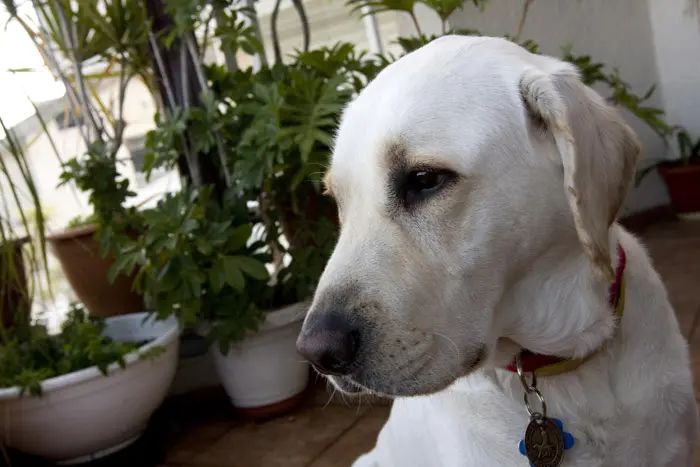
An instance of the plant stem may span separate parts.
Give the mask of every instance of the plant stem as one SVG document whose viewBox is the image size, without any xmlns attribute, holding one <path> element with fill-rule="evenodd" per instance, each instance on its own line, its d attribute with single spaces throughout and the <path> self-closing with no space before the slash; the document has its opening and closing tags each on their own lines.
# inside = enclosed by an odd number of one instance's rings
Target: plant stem
<svg viewBox="0 0 700 467">
<path fill-rule="evenodd" d="M 416 16 L 414 12 L 412 10 L 409 14 L 411 18 L 417 33 L 421 38 L 423 35 L 420 25 Z"/>
<path fill-rule="evenodd" d="M 281 46 L 279 40 L 277 28 L 278 15 L 281 2 L 281 0 L 276 0 L 273 10 L 270 17 L 271 37 L 273 45 L 274 60 L 274 64 L 280 63 L 282 61 L 281 54 Z"/>
<path fill-rule="evenodd" d="M 71 20 L 70 24 L 67 20 L 63 6 L 57 3 L 55 7 L 63 31 L 64 39 L 67 43 L 68 47 L 68 55 L 73 66 L 79 95 L 82 113 L 87 113 L 88 121 L 95 132 L 98 139 L 102 136 L 101 129 L 96 120 L 93 114 L 88 96 L 86 90 L 82 74 L 81 63 L 78 59 L 75 51 L 77 44 L 77 37 L 75 29 L 75 25 Z M 87 136 L 90 137 L 90 132 Z"/>
<path fill-rule="evenodd" d="M 167 73 L 165 67 L 158 44 L 152 31 L 148 30 L 148 36 L 156 66 L 160 75 L 162 84 L 168 101 L 166 107 L 172 109 L 176 109 L 178 105 L 173 89 L 171 85 L 170 78 Z M 199 165 L 195 161 L 187 143 L 186 138 L 181 133 L 180 138 L 183 154 L 191 178 L 194 186 L 198 187 L 202 185 L 202 177 L 199 169 Z"/>
<path fill-rule="evenodd" d="M 267 67 L 268 65 L 267 57 L 264 48 L 264 44 L 261 30 L 256 8 L 255 7 L 255 0 L 246 0 L 246 6 L 251 12 L 247 17 L 255 31 L 255 35 L 258 41 L 263 48 L 262 52 L 258 55 L 261 67 Z"/>
<path fill-rule="evenodd" d="M 238 69 L 238 65 L 236 57 L 230 47 L 224 46 L 224 42 L 219 39 L 220 48 L 224 55 L 226 66 L 229 72 L 236 72 Z M 225 23 L 226 18 L 224 12 L 220 10 L 217 6 L 211 6 L 214 10 L 214 16 L 217 27 Z"/>
<path fill-rule="evenodd" d="M 309 23 L 302 0 L 292 0 L 293 5 L 297 11 L 301 21 L 303 36 L 303 51 L 308 52 L 310 45 L 310 27 Z"/>
<path fill-rule="evenodd" d="M 529 9 L 532 4 L 535 0 L 523 0 L 523 6 L 521 16 L 517 26 L 516 33 L 514 37 L 515 42 L 519 41 L 523 31 Z"/>
<path fill-rule="evenodd" d="M 208 88 L 206 78 L 197 54 L 194 41 L 190 35 L 185 37 L 185 45 L 189 51 L 190 57 L 193 62 L 195 73 L 200 85 L 204 91 Z M 219 131 L 216 128 L 214 132 L 217 148 L 217 152 L 221 166 L 219 169 L 223 171 L 225 184 L 229 189 L 232 185 L 232 180 L 227 167 L 224 145 Z"/>
</svg>

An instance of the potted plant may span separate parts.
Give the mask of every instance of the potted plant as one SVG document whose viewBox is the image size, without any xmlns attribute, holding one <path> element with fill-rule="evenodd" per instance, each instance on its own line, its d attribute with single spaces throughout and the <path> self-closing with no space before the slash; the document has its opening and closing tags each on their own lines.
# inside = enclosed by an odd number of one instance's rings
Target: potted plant
<svg viewBox="0 0 700 467">
<path fill-rule="evenodd" d="M 164 399 L 176 369 L 179 327 L 175 319 L 157 321 L 142 313 L 105 319 L 89 317 L 81 305 L 73 305 L 59 335 L 50 335 L 42 324 L 22 326 L 9 333 L 4 331 L 0 353 L 0 410 L 5 414 L 0 422 L 0 435 L 4 445 L 51 461 L 74 463 L 87 461 L 113 452 L 135 441 L 143 431 L 151 415 Z"/>
<path fill-rule="evenodd" d="M 186 326 L 199 327 L 214 346 L 214 352 L 228 353 L 239 344 L 245 348 L 248 342 L 266 341 L 264 346 L 254 345 L 256 351 L 266 347 L 265 360 L 258 371 L 275 374 L 276 380 L 267 378 L 262 385 L 255 386 L 255 374 L 241 371 L 229 372 L 217 365 L 221 379 L 236 406 L 244 415 L 255 416 L 260 414 L 249 410 L 292 399 L 304 390 L 308 376 L 308 366 L 299 359 L 293 359 L 297 328 L 300 322 L 297 315 L 281 323 L 278 317 L 286 314 L 267 313 L 257 305 L 253 298 L 268 291 L 270 277 L 265 264 L 271 260 L 263 242 L 255 241 L 252 235 L 254 220 L 245 202 L 235 190 L 228 190 L 221 200 L 213 196 L 211 187 L 194 188 L 185 185 L 179 193 L 169 194 L 154 207 L 143 211 L 145 234 L 129 243 L 123 244 L 115 268 L 125 272 L 136 271 L 135 287 L 144 294 L 148 308 L 154 310 L 159 317 L 175 316 Z M 253 391 L 238 392 L 241 381 L 254 384 Z"/>
<path fill-rule="evenodd" d="M 10 328 L 14 325 L 16 320 L 29 317 L 31 305 L 29 294 L 29 287 L 23 255 L 23 246 L 29 242 L 29 237 L 16 239 L 3 238 L 0 247 L 0 306 L 1 318 L 0 325 L 4 328 Z"/>
<path fill-rule="evenodd" d="M 141 298 L 131 291 L 131 278 L 121 276 L 108 279 L 106 273 L 113 262 L 110 252 L 118 236 L 128 234 L 133 226 L 131 212 L 123 208 L 124 202 L 131 194 L 128 182 L 118 170 L 122 156 L 120 152 L 126 127 L 125 112 L 126 94 L 133 79 L 138 78 L 151 88 L 153 79 L 148 61 L 146 9 L 138 3 L 106 0 L 99 14 L 95 14 L 95 5 L 89 2 L 69 2 L 62 0 L 32 3 L 41 22 L 21 13 L 13 1 L 6 2 L 12 20 L 24 30 L 43 58 L 48 69 L 65 87 L 66 118 L 70 114 L 74 119 L 85 152 L 64 163 L 60 184 L 72 183 L 89 194 L 94 213 L 89 223 L 51 235 L 49 242 L 77 296 L 95 316 L 104 316 L 143 311 Z M 57 146 L 49 136 L 54 152 Z"/>
<path fill-rule="evenodd" d="M 680 157 L 674 160 L 661 162 L 656 166 L 667 187 L 672 206 L 680 219 L 700 219 L 700 138 L 694 141 L 686 129 L 679 129 L 676 136 L 680 153 Z"/>
<path fill-rule="evenodd" d="M 0 142 L 0 197 L 3 201 L 0 206 L 0 324 L 6 331 L 30 322 L 33 292 L 42 286 L 40 280 L 42 271 L 46 271 L 45 221 L 37 189 L 25 155 L 22 143 L 12 130 L 5 126 L 4 121 L 0 118 L 0 127 L 5 137 Z M 37 242 L 31 242 L 30 237 L 33 234 Z"/>
<path fill-rule="evenodd" d="M 65 275 L 77 297 L 94 316 L 106 317 L 139 312 L 143 311 L 143 298 L 133 290 L 133 277 L 120 274 L 110 279 L 109 272 L 114 263 L 114 257 L 112 253 L 101 248 L 99 241 L 99 220 L 92 215 L 85 218 L 77 218 L 70 222 L 64 231 L 48 235 L 47 240 L 55 256 L 59 261 Z"/>
<path fill-rule="evenodd" d="M 245 291 L 254 309 L 266 310 L 258 330 L 231 344 L 214 347 L 214 358 L 222 380 L 235 405 L 246 407 L 249 415 L 264 417 L 283 412 L 296 405 L 307 381 L 308 367 L 296 353 L 295 342 L 315 287 L 337 239 L 337 210 L 331 198 L 323 196 L 319 177 L 330 155 L 331 135 L 341 110 L 351 98 L 381 67 L 357 54 L 351 44 L 342 44 L 296 54 L 291 64 L 277 64 L 254 73 L 246 72 L 228 73 L 221 69 L 208 68 L 209 78 L 218 102 L 223 104 L 222 133 L 228 137 L 234 150 L 230 158 L 239 188 L 255 207 L 260 241 L 269 256 L 270 282 L 250 282 Z M 227 330 L 225 326 L 211 331 L 221 341 L 219 332 Z M 282 382 L 298 380 L 297 386 Z"/>
</svg>

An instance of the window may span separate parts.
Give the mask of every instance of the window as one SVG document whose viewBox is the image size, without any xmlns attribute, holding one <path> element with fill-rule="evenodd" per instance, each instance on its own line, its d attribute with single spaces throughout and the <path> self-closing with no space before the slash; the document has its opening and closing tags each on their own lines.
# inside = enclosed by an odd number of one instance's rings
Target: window
<svg viewBox="0 0 700 467">
<path fill-rule="evenodd" d="M 61 112 L 54 119 L 57 124 L 59 129 L 62 130 L 70 128 L 75 128 L 84 125 L 84 117 L 81 115 L 76 118 L 75 112 L 68 110 Z"/>
<path fill-rule="evenodd" d="M 130 157 L 134 168 L 137 187 L 142 188 L 148 185 L 152 182 L 164 176 L 169 172 L 163 168 L 153 170 L 149 180 L 146 180 L 145 165 L 145 157 L 147 153 L 145 146 L 146 136 L 142 136 L 130 138 L 125 138 L 124 144 L 130 153 Z"/>
</svg>

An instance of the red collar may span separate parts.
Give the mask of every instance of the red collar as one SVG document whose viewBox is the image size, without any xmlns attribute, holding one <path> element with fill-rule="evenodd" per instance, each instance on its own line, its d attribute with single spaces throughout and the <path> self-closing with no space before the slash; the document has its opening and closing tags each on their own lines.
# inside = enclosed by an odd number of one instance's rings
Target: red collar
<svg viewBox="0 0 700 467">
<path fill-rule="evenodd" d="M 549 355 L 536 354 L 526 349 L 522 349 L 520 356 L 523 372 L 536 372 L 538 376 L 544 376 L 562 373 L 574 369 L 584 362 L 587 359 L 572 360 Z M 624 306 L 624 272 L 626 265 L 626 253 L 619 243 L 617 248 L 619 260 L 616 272 L 616 278 L 609 288 L 609 302 L 618 317 L 621 317 Z M 517 374 L 517 369 L 516 358 L 504 368 Z"/>
</svg>

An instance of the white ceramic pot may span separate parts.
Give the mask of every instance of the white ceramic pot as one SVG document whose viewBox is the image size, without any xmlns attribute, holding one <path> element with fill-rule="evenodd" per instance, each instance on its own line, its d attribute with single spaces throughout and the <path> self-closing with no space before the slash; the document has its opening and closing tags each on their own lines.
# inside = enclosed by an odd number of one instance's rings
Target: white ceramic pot
<svg viewBox="0 0 700 467">
<path fill-rule="evenodd" d="M 252 333 L 241 341 L 231 346 L 228 355 L 223 355 L 216 345 L 212 347 L 216 368 L 222 383 L 234 406 L 239 408 L 246 409 L 270 406 L 292 398 L 304 391 L 308 383 L 309 371 L 308 363 L 296 352 L 296 341 L 306 312 L 308 308 L 308 303 L 299 303 L 268 313 L 258 332 Z"/>
<path fill-rule="evenodd" d="M 145 322 L 146 312 L 107 318 L 106 335 L 118 341 L 139 341 L 154 339 L 134 352 L 125 355 L 126 366 L 123 370 L 117 363 L 111 364 L 105 377 L 96 366 L 46 380 L 42 384 L 42 397 L 20 396 L 18 388 L 0 389 L 0 431 L 4 444 L 28 454 L 38 456 L 63 464 L 74 464 L 89 461 L 116 452 L 139 438 L 152 414 L 164 399 L 174 376 L 178 358 L 179 326 L 176 319 L 161 321 L 149 320 Z M 140 354 L 155 346 L 162 346 L 166 350 L 155 358 L 140 359 Z"/>
</svg>

